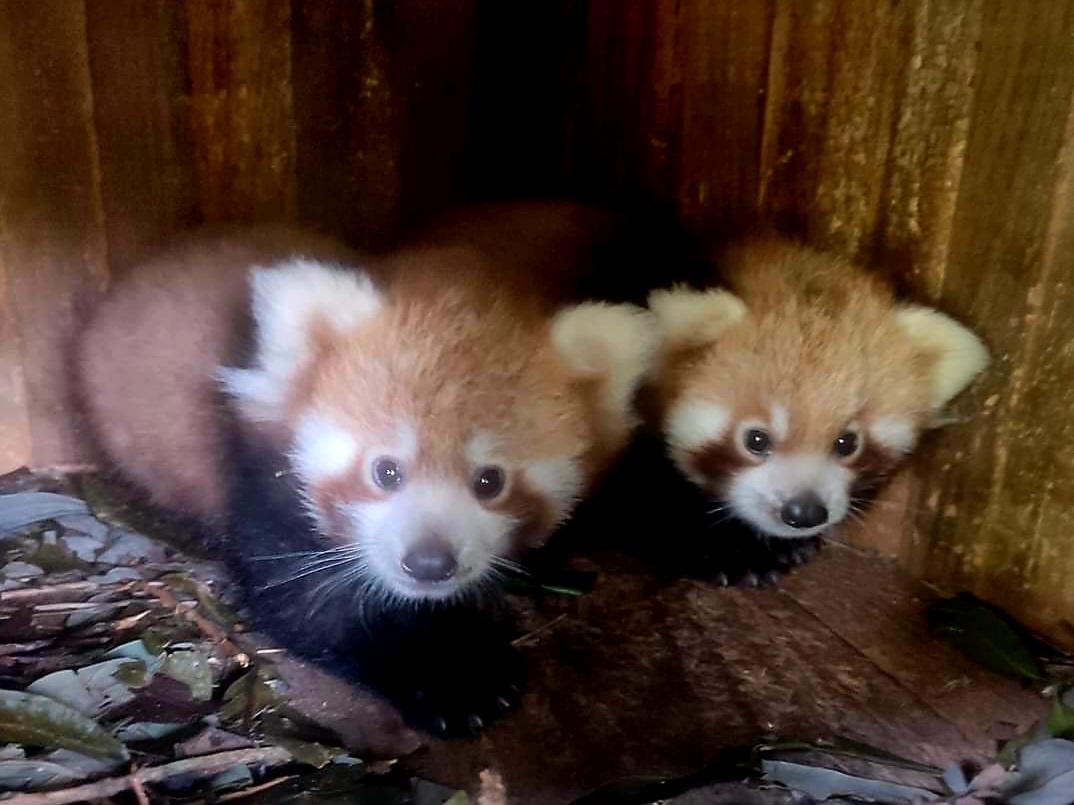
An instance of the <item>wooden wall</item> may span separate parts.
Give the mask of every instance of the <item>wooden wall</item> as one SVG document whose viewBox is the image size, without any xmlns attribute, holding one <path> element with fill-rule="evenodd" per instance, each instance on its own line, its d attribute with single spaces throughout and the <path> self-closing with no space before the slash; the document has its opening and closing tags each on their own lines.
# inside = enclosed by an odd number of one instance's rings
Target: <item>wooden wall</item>
<svg viewBox="0 0 1074 805">
<path fill-rule="evenodd" d="M 897 555 L 908 569 L 949 589 L 970 589 L 1070 645 L 1074 645 L 1074 554 L 1074 305 L 1074 2 L 1070 0 L 591 0 L 570 11 L 578 27 L 559 57 L 562 92 L 554 104 L 567 122 L 560 126 L 563 184 L 603 198 L 665 199 L 698 229 L 758 214 L 810 242 L 866 261 L 975 326 L 992 345 L 993 371 L 957 408 L 970 421 L 938 434 L 919 455 L 914 472 L 854 539 Z"/>
<path fill-rule="evenodd" d="M 75 306 L 179 229 L 198 223 L 306 222 L 372 246 L 411 215 L 462 197 L 475 31 L 473 0 L 101 0 L 0 1 L 0 472 L 26 463 L 45 464 L 78 460 L 77 444 L 69 430 L 64 372 L 58 358 Z"/>
<path fill-rule="evenodd" d="M 865 260 L 980 328 L 995 350 L 995 370 L 958 408 L 971 422 L 936 435 L 874 525 L 855 538 L 898 555 L 909 570 L 951 588 L 970 588 L 1060 638 L 1074 637 L 1074 452 L 1074 415 L 1065 399 L 1074 371 L 1070 326 L 1074 313 L 1074 213 L 1070 207 L 1074 96 L 1074 0 L 318 0 L 0 0 L 0 468 L 77 459 L 66 423 L 57 348 L 77 293 L 97 290 L 174 229 L 201 221 L 299 220 L 374 244 L 414 213 L 465 196 L 570 193 L 603 200 L 661 202 L 698 229 L 760 215 L 810 242 Z"/>
</svg>

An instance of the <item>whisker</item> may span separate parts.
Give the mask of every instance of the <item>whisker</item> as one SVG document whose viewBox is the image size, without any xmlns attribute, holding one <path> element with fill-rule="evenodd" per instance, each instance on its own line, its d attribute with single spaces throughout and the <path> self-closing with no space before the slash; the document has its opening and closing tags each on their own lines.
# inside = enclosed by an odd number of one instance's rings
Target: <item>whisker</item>
<svg viewBox="0 0 1074 805">
<path fill-rule="evenodd" d="M 258 588 L 259 591 L 263 591 L 296 581 L 314 574 L 335 568 L 349 563 L 354 560 L 348 558 L 343 559 L 337 559 L 334 563 L 326 564 L 311 568 L 302 568 L 299 572 L 284 579 L 271 582 Z"/>
</svg>

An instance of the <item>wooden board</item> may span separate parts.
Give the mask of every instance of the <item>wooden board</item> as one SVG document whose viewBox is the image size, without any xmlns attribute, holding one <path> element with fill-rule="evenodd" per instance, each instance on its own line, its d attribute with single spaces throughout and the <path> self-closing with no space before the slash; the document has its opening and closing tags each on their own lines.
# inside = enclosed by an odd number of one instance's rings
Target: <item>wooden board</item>
<svg viewBox="0 0 1074 805">
<path fill-rule="evenodd" d="M 834 546 L 789 579 L 783 589 L 739 590 L 686 581 L 661 581 L 607 556 L 599 557 L 599 581 L 593 592 L 580 600 L 547 600 L 532 621 L 533 637 L 523 643 L 532 679 L 520 710 L 473 742 L 432 742 L 428 754 L 406 762 L 450 785 L 472 785 L 481 769 L 494 768 L 504 776 L 513 804 L 568 802 L 596 786 L 624 778 L 687 774 L 712 763 L 721 747 L 752 744 L 761 734 L 774 734 L 804 740 L 839 737 L 854 739 L 920 762 L 945 766 L 959 759 L 988 759 L 997 736 L 1028 725 L 1047 711 L 1047 702 L 1016 684 L 983 670 L 928 633 L 924 620 L 924 590 L 899 578 L 895 565 Z"/>
<path fill-rule="evenodd" d="M 77 297 L 91 295 L 106 282 L 107 262 L 95 136 L 92 121 L 92 96 L 86 42 L 86 23 L 82 5 L 50 2 L 29 4 L 4 0 L 0 9 L 0 99 L 0 261 L 4 276 L 3 332 L 12 334 L 12 319 L 18 335 L 2 348 L 10 358 L 16 343 L 22 367 L 4 372 L 13 397 L 6 405 L 14 415 L 4 427 L 13 437 L 0 453 L 17 462 L 32 459 L 43 464 L 77 460 L 81 452 L 71 426 L 67 378 L 62 358 L 73 324 Z M 19 373 L 23 378 L 27 414 L 19 417 Z M 19 421 L 28 421 L 29 433 Z"/>
</svg>

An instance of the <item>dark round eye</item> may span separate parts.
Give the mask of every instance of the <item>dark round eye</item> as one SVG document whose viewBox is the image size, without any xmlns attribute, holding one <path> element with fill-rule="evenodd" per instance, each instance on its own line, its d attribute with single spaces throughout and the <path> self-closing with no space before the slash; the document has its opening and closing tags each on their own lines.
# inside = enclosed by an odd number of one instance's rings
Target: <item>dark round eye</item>
<svg viewBox="0 0 1074 805">
<path fill-rule="evenodd" d="M 404 478 L 400 465 L 396 460 L 386 457 L 381 457 L 374 461 L 372 468 L 372 477 L 377 486 L 388 491 L 394 491 L 402 485 Z"/>
<path fill-rule="evenodd" d="M 859 445 L 859 438 L 857 432 L 848 430 L 841 433 L 833 442 L 833 450 L 838 456 L 845 457 L 849 457 L 855 454 Z"/>
<path fill-rule="evenodd" d="M 479 469 L 474 476 L 473 485 L 473 490 L 476 497 L 481 500 L 490 500 L 498 496 L 503 489 L 505 482 L 505 476 L 503 470 L 494 466 L 487 466 Z"/>
<path fill-rule="evenodd" d="M 744 445 L 747 451 L 756 455 L 765 455 L 771 450 L 771 440 L 769 435 L 766 431 L 759 429 L 748 429 L 744 435 Z"/>
</svg>

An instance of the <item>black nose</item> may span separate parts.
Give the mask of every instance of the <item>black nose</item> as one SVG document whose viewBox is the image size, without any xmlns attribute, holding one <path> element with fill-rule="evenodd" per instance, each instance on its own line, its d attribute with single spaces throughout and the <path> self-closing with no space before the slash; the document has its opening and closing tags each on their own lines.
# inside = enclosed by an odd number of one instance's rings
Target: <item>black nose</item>
<svg viewBox="0 0 1074 805">
<path fill-rule="evenodd" d="M 458 565 L 454 553 L 449 546 L 439 539 L 420 542 L 408 551 L 403 557 L 401 563 L 402 568 L 407 574 L 420 581 L 429 582 L 442 582 L 451 578 L 456 572 Z"/>
<path fill-rule="evenodd" d="M 816 494 L 812 493 L 804 493 L 788 500 L 781 508 L 781 519 L 788 525 L 794 528 L 806 529 L 822 525 L 828 521 L 828 510 Z"/>
</svg>

